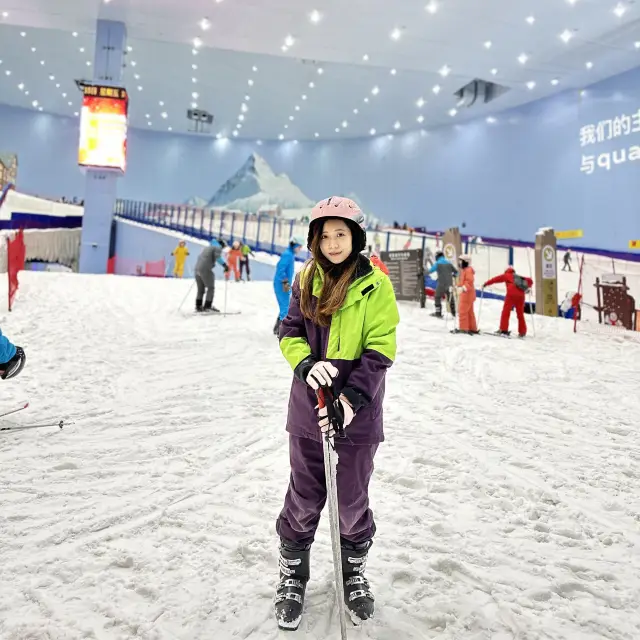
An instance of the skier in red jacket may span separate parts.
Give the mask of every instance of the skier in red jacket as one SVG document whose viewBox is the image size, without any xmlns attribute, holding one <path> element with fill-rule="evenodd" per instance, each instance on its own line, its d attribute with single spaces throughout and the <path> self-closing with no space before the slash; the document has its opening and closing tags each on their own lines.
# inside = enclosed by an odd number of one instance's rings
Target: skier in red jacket
<svg viewBox="0 0 640 640">
<path fill-rule="evenodd" d="M 504 273 L 489 280 L 484 283 L 483 288 L 494 284 L 505 283 L 507 291 L 502 312 L 498 334 L 507 336 L 510 334 L 509 325 L 511 310 L 515 307 L 518 320 L 518 331 L 519 337 L 524 338 L 527 332 L 527 326 L 524 313 L 525 303 L 525 294 L 533 285 L 533 279 L 517 275 L 513 267 L 509 266 Z"/>
</svg>

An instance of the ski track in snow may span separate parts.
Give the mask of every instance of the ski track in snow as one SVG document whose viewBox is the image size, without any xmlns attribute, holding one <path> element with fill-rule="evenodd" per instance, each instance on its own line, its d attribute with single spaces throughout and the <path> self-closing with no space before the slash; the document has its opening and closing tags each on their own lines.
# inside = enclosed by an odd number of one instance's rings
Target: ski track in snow
<svg viewBox="0 0 640 640">
<path fill-rule="evenodd" d="M 1 328 L 27 351 L 28 365 L 18 379 L 2 384 L 2 407 L 30 398 L 31 408 L 11 421 L 26 424 L 67 417 L 76 423 L 68 427 L 0 434 L 0 639 L 5 640 L 127 640 L 338 639 L 328 526 L 324 517 L 312 553 L 312 573 L 303 622 L 298 632 L 278 632 L 271 609 L 277 575 L 277 538 L 273 527 L 288 484 L 288 449 L 284 426 L 291 373 L 270 333 L 276 311 L 270 283 L 229 284 L 229 306 L 243 315 L 224 317 L 185 317 L 175 311 L 191 283 L 137 278 L 25 272 L 14 313 L 1 319 Z M 537 338 L 524 341 L 449 335 L 444 324 L 413 305 L 401 304 L 398 359 L 389 375 L 385 412 L 387 440 L 379 449 L 371 492 L 378 530 L 367 568 L 378 606 L 375 620 L 349 632 L 349 638 L 385 640 L 637 640 L 640 636 L 640 438 L 637 427 L 640 344 L 612 336 L 572 335 L 570 322 L 536 317 Z M 484 301 L 482 328 L 494 329 L 501 304 Z M 222 305 L 223 285 L 219 282 L 215 303 Z"/>
</svg>

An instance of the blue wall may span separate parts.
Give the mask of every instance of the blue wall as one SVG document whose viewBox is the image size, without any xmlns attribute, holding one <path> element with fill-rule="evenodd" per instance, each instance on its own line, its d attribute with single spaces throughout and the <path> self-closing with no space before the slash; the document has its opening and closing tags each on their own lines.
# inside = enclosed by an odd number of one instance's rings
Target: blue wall
<svg viewBox="0 0 640 640">
<path fill-rule="evenodd" d="M 180 239 L 151 227 L 147 227 L 122 221 L 117 221 L 116 238 L 116 255 L 126 262 L 130 259 L 141 265 L 146 261 L 153 262 L 164 258 L 171 274 L 173 269 L 173 259 L 171 254 L 178 244 Z M 272 281 L 275 273 L 275 267 L 251 259 L 250 267 L 252 280 L 263 280 Z M 185 264 L 185 280 L 192 276 L 197 258 L 205 245 L 187 240 L 187 245 L 190 254 Z M 223 272 L 221 267 L 216 267 L 215 272 L 217 280 L 222 280 Z"/>
<path fill-rule="evenodd" d="M 584 228 L 583 245 L 625 250 L 630 239 L 640 238 L 640 131 L 581 147 L 580 128 L 624 115 L 637 117 L 619 123 L 640 130 L 640 68 L 588 88 L 585 92 L 571 91 L 497 115 L 497 123 L 490 124 L 482 120 L 431 130 L 426 135 L 416 132 L 396 136 L 324 143 L 281 143 L 256 146 L 252 144 L 134 130 L 130 134 L 129 171 L 118 187 L 120 197 L 179 203 L 191 196 L 210 198 L 223 181 L 235 172 L 253 150 L 261 154 L 276 172 L 285 172 L 313 200 L 335 193 L 357 193 L 367 210 L 382 218 L 437 230 L 466 221 L 466 232 L 489 236 L 531 240 L 539 227 L 547 225 L 560 229 Z M 84 181 L 76 165 L 76 124 L 70 120 L 0 106 L 0 149 L 19 153 L 18 189 L 45 195 L 82 195 Z M 611 151 L 626 149 L 628 161 L 607 168 L 597 168 L 589 176 L 580 171 L 583 152 L 604 166 Z"/>
</svg>

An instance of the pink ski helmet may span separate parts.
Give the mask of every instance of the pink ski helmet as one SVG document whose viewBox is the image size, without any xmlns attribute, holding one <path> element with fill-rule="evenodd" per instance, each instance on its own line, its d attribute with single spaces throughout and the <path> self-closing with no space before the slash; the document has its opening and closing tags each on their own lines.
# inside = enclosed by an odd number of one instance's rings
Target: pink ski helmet
<svg viewBox="0 0 640 640">
<path fill-rule="evenodd" d="M 328 218 L 340 218 L 346 220 L 352 232 L 353 238 L 353 249 L 359 254 L 366 246 L 366 230 L 365 217 L 357 204 L 352 199 L 337 196 L 333 196 L 317 203 L 312 209 L 307 242 L 308 249 L 311 249 L 311 243 L 316 227 L 320 220 Z"/>
</svg>

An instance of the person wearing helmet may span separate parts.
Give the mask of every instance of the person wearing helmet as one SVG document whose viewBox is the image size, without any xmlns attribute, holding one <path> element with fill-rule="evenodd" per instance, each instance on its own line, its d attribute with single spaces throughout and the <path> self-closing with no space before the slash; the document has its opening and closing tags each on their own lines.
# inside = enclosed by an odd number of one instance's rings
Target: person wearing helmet
<svg viewBox="0 0 640 640">
<path fill-rule="evenodd" d="M 452 315 L 456 316 L 455 299 L 452 292 L 454 283 L 454 279 L 458 274 L 456 269 L 445 257 L 443 251 L 437 251 L 435 255 L 436 260 L 427 273 L 430 274 L 437 272 L 437 283 L 434 296 L 435 304 L 435 312 L 432 316 L 442 318 L 442 298 L 446 296 Z"/>
<path fill-rule="evenodd" d="M 373 472 L 373 459 L 379 444 L 384 440 L 382 411 L 386 373 L 396 356 L 396 329 L 399 317 L 394 290 L 388 277 L 361 254 L 367 244 L 364 217 L 357 204 L 346 198 L 332 197 L 317 204 L 312 211 L 307 243 L 312 256 L 294 282 L 289 310 L 280 327 L 280 347 L 294 374 L 290 395 L 287 424 L 291 471 L 289 488 L 275 527 L 280 538 L 280 579 L 276 594 L 276 617 L 280 628 L 295 629 L 300 623 L 309 573 L 310 550 L 326 499 L 326 489 L 323 456 L 323 438 L 331 434 L 326 408 L 317 409 L 316 389 L 331 386 L 336 399 L 333 407 L 347 438 L 336 438 L 334 445 L 338 455 L 337 477 L 345 603 L 353 620 L 364 620 L 373 616 L 374 600 L 363 570 L 375 531 L 374 515 L 369 507 L 368 485 Z"/>
<path fill-rule="evenodd" d="M 202 250 L 197 260 L 195 268 L 195 276 L 197 288 L 196 301 L 196 312 L 207 312 L 205 311 L 219 312 L 219 310 L 212 305 L 215 289 L 215 277 L 213 271 L 216 264 L 221 264 L 226 274 L 229 269 L 222 257 L 222 252 L 227 243 L 221 239 L 212 239 L 209 245 Z"/>
<path fill-rule="evenodd" d="M 474 310 L 474 304 L 476 299 L 475 282 L 474 283 L 475 272 L 471 264 L 471 256 L 464 254 L 459 257 L 460 274 L 458 286 L 459 300 L 459 332 L 466 333 L 472 335 L 477 334 L 478 330 Z"/>
<path fill-rule="evenodd" d="M 286 316 L 288 311 L 291 295 L 291 286 L 293 282 L 295 267 L 295 257 L 299 252 L 302 246 L 302 240 L 296 236 L 290 238 L 289 247 L 282 254 L 277 264 L 273 284 L 276 297 L 279 308 L 279 313 L 274 326 L 273 331 L 274 335 L 278 336 L 281 322 Z"/>
<path fill-rule="evenodd" d="M 0 379 L 4 380 L 12 378 L 18 375 L 22 370 L 26 362 L 26 356 L 24 350 L 20 347 L 13 345 L 7 337 L 3 335 L 0 329 Z"/>
<path fill-rule="evenodd" d="M 232 271 L 233 271 L 236 282 L 240 281 L 239 261 L 242 257 L 241 248 L 241 243 L 237 240 L 233 242 L 227 257 L 227 264 L 229 268 L 225 273 L 225 279 L 228 280 Z"/>
<path fill-rule="evenodd" d="M 513 267 L 509 266 L 504 273 L 493 278 L 487 281 L 483 284 L 483 289 L 488 286 L 495 284 L 502 283 L 506 283 L 506 295 L 501 316 L 500 325 L 497 334 L 506 336 L 510 335 L 509 326 L 511 311 L 515 307 L 518 323 L 518 333 L 520 338 L 524 338 L 527 333 L 527 326 L 524 312 L 526 297 L 526 293 L 533 285 L 533 279 L 517 275 Z"/>
</svg>

